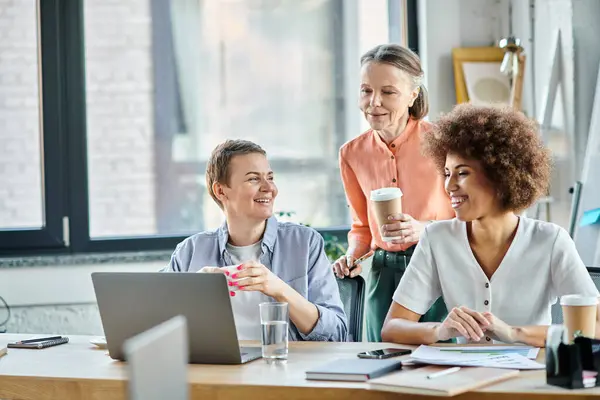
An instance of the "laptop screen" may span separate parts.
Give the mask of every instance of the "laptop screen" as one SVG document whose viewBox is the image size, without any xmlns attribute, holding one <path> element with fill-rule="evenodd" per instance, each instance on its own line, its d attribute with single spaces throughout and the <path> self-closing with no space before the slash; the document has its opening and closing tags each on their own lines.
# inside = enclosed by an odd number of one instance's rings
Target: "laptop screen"
<svg viewBox="0 0 600 400">
<path fill-rule="evenodd" d="M 129 381 L 128 390 L 130 400 L 160 400 L 168 399 L 177 400 L 188 400 L 188 393 L 187 372 L 189 355 L 188 350 L 188 339 L 186 319 L 182 316 L 177 316 L 125 341 L 123 346 L 127 367 Z"/>
</svg>

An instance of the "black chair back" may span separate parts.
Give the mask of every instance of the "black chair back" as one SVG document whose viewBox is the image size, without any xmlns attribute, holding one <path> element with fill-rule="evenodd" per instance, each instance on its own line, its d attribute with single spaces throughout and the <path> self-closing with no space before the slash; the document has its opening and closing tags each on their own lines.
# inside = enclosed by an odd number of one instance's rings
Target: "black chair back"
<svg viewBox="0 0 600 400">
<path fill-rule="evenodd" d="M 338 285 L 342 302 L 348 321 L 348 328 L 349 330 L 348 341 L 355 342 L 362 342 L 362 336 L 363 318 L 365 281 L 360 275 L 353 278 L 346 277 L 343 279 L 336 278 Z"/>
</svg>

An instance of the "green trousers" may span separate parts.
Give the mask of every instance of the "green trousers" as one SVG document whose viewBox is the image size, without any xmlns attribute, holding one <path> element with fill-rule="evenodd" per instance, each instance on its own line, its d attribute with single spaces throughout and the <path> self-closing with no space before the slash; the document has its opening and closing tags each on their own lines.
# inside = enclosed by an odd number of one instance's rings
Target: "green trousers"
<svg viewBox="0 0 600 400">
<path fill-rule="evenodd" d="M 405 251 L 395 252 L 389 252 L 381 249 L 377 249 L 373 257 L 372 266 L 367 280 L 366 301 L 366 328 L 367 340 L 370 342 L 381 342 L 381 332 L 382 326 L 391 304 L 393 295 L 407 267 L 415 247 L 415 245 Z M 428 312 L 423 315 L 420 319 L 421 322 L 442 322 L 448 313 L 442 298 L 440 296 Z"/>
</svg>

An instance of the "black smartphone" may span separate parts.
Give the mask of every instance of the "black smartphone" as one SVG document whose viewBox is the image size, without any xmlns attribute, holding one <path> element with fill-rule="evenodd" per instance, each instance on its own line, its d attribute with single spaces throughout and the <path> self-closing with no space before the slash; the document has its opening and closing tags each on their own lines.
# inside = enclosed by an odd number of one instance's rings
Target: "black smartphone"
<svg viewBox="0 0 600 400">
<path fill-rule="evenodd" d="M 411 350 L 406 349 L 388 348 L 380 349 L 371 351 L 367 351 L 359 353 L 358 356 L 359 358 L 374 359 L 383 359 L 400 356 L 410 354 Z"/>
</svg>

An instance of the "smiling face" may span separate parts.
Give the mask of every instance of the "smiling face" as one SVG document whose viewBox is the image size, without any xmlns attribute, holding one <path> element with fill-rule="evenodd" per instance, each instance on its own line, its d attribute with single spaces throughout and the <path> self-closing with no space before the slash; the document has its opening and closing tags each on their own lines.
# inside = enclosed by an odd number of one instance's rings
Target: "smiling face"
<svg viewBox="0 0 600 400">
<path fill-rule="evenodd" d="M 458 219 L 464 221 L 471 221 L 479 219 L 502 212 L 499 199 L 491 181 L 486 176 L 479 161 L 467 159 L 451 153 L 446 156 L 445 171 L 445 188 L 451 198 L 452 206 Z"/>
<path fill-rule="evenodd" d="M 222 202 L 224 211 L 228 218 L 243 218 L 258 222 L 263 221 L 273 215 L 273 204 L 278 192 L 273 177 L 273 172 L 265 155 L 258 153 L 251 153 L 243 155 L 234 156 L 231 160 L 228 167 L 229 177 L 227 184 L 215 182 L 213 186 L 213 190 L 218 199 Z"/>
<path fill-rule="evenodd" d="M 368 62 L 361 67 L 360 108 L 372 129 L 396 132 L 401 122 L 408 117 L 408 108 L 412 106 L 419 93 L 419 89 L 415 88 L 410 76 L 398 68 L 389 64 L 374 62 Z"/>
</svg>

